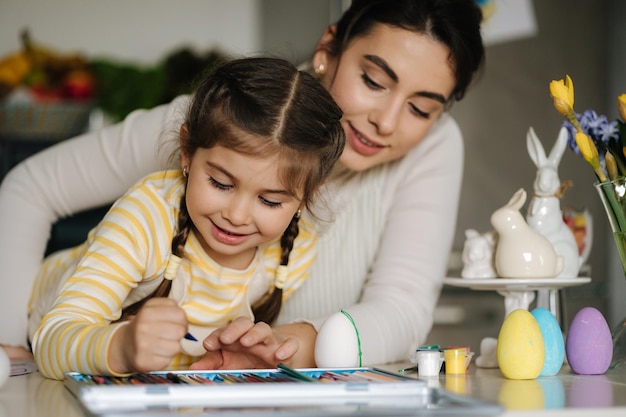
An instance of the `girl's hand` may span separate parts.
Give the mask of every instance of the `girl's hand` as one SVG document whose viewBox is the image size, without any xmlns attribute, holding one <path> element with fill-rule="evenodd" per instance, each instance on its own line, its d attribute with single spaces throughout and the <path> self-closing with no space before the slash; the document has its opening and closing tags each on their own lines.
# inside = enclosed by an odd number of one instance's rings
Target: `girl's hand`
<svg viewBox="0 0 626 417">
<path fill-rule="evenodd" d="M 149 299 L 135 317 L 120 329 L 113 337 L 109 351 L 109 365 L 112 370 L 119 373 L 134 372 L 147 372 L 163 369 L 168 366 L 173 357 L 179 353 L 181 349 L 180 341 L 186 333 L 188 324 L 184 310 L 172 299 L 160 297 Z"/>
<path fill-rule="evenodd" d="M 206 369 L 235 369 L 258 368 L 275 368 L 279 362 L 289 363 L 300 348 L 300 342 L 296 336 L 284 333 L 278 328 L 272 328 L 264 322 L 256 323 L 245 317 L 238 317 L 226 326 L 211 333 L 203 342 L 204 348 L 208 351 L 202 358 L 190 367 L 195 370 Z"/>
<path fill-rule="evenodd" d="M 7 355 L 11 361 L 15 361 L 32 360 L 33 356 L 32 352 L 24 346 L 8 345 L 0 344 L 0 349 L 4 349 Z"/>
</svg>

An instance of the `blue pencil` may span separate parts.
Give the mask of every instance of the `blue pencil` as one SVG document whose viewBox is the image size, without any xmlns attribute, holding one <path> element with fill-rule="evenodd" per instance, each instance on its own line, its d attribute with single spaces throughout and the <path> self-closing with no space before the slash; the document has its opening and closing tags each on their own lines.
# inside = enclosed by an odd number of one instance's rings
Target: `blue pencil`
<svg viewBox="0 0 626 417">
<path fill-rule="evenodd" d="M 197 341 L 197 340 L 194 336 L 189 333 L 188 333 L 183 337 L 186 339 L 192 341 Z"/>
</svg>

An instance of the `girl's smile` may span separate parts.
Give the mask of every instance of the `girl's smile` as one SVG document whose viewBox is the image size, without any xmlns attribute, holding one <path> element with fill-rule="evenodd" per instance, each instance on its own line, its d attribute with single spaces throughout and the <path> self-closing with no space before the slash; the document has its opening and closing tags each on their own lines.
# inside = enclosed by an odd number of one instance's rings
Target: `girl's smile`
<svg viewBox="0 0 626 417">
<path fill-rule="evenodd" d="M 187 183 L 186 198 L 187 208 L 199 241 L 207 254 L 215 261 L 226 267 L 237 269 L 245 269 L 253 259 L 258 246 L 276 239 L 281 236 L 300 206 L 300 200 L 287 191 L 279 178 L 279 166 L 275 157 L 269 158 L 252 157 L 237 151 L 217 145 L 211 148 L 198 148 L 191 158 L 183 156 L 182 162 L 189 170 Z"/>
<path fill-rule="evenodd" d="M 246 234 L 230 232 L 218 226 L 214 222 L 210 222 L 213 224 L 213 232 L 214 238 L 218 241 L 227 245 L 239 245 L 243 243 L 246 239 L 252 235 L 252 233 L 248 233 Z"/>
</svg>

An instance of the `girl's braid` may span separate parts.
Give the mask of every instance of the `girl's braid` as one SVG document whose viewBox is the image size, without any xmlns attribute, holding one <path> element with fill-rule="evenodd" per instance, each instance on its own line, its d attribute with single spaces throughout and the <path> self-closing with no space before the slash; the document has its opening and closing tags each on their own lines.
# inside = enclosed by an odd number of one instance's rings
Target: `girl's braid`
<svg viewBox="0 0 626 417">
<path fill-rule="evenodd" d="M 286 270 L 289 260 L 290 254 L 293 248 L 294 242 L 299 232 L 299 225 L 300 211 L 292 219 L 289 225 L 281 237 L 281 257 L 280 264 L 276 273 L 276 278 L 274 284 L 274 288 L 271 294 L 263 299 L 253 307 L 253 311 L 255 318 L 255 322 L 264 322 L 271 324 L 277 317 L 282 306 L 282 300 L 284 281 L 286 277 Z"/>
<path fill-rule="evenodd" d="M 191 230 L 191 223 L 186 204 L 186 193 L 181 198 L 180 209 L 178 217 L 178 231 L 173 238 L 171 246 L 172 251 L 172 255 L 182 258 L 184 253 L 184 246 Z M 116 321 L 124 321 L 129 319 L 136 315 L 146 302 L 150 299 L 156 297 L 168 297 L 171 290 L 172 283 L 172 279 L 166 279 L 164 278 L 157 288 L 150 294 L 144 298 L 128 306 L 122 310 L 121 317 Z"/>
</svg>

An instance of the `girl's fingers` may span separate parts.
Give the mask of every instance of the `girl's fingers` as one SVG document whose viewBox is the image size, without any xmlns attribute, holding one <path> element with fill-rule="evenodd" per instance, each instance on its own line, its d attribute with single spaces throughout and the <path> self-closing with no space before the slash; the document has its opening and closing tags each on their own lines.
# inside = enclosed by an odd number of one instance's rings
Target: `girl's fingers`
<svg viewBox="0 0 626 417">
<path fill-rule="evenodd" d="M 209 370 L 220 369 L 223 363 L 223 359 L 221 351 L 214 352 L 208 352 L 204 355 L 197 361 L 190 365 L 190 370 Z"/>
<path fill-rule="evenodd" d="M 219 341 L 223 344 L 229 345 L 238 341 L 252 328 L 256 325 L 254 322 L 248 318 L 244 317 L 236 317 L 233 321 L 223 328 L 219 335 Z"/>
<path fill-rule="evenodd" d="M 275 351 L 275 358 L 279 361 L 286 361 L 292 358 L 297 352 L 299 348 L 299 342 L 297 338 L 293 337 L 289 337 L 283 340 Z"/>
</svg>

